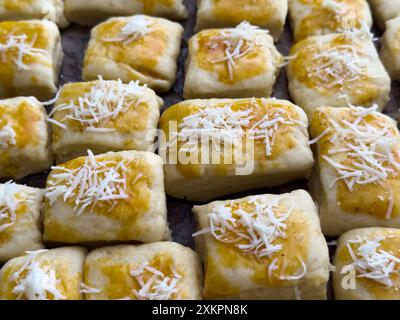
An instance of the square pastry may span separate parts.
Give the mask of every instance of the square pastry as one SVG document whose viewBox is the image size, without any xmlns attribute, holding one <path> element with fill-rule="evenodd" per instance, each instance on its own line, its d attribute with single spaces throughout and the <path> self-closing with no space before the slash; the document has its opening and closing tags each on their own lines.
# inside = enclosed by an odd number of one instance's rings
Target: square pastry
<svg viewBox="0 0 400 320">
<path fill-rule="evenodd" d="M 199 231 L 195 234 L 197 247 L 205 263 L 205 273 L 204 298 L 210 299 L 326 299 L 326 287 L 329 277 L 329 262 L 328 247 L 320 229 L 318 215 L 312 199 L 306 191 L 298 190 L 291 193 L 279 195 L 258 195 L 235 200 L 217 201 L 193 208 L 198 224 Z"/>
<path fill-rule="evenodd" d="M 278 40 L 283 30 L 287 14 L 288 8 L 287 0 L 205 0 L 198 0 L 198 8 L 196 30 L 199 31 L 205 29 L 216 28 L 233 27 L 243 21 L 247 21 L 262 28 L 269 30 L 275 40 Z"/>
<path fill-rule="evenodd" d="M 381 43 L 380 56 L 382 61 L 388 72 L 393 80 L 400 80 L 400 17 L 393 19 L 388 21 L 386 25 L 386 31 L 381 39 Z"/>
<path fill-rule="evenodd" d="M 123 245 L 111 247 L 106 247 L 94 250 L 87 257 L 84 268 L 85 272 L 84 282 L 87 287 L 86 300 L 201 300 L 202 282 L 202 269 L 198 255 L 192 250 L 174 242 L 155 242 L 150 244 L 134 245 Z"/>
<path fill-rule="evenodd" d="M 381 30 L 385 30 L 385 25 L 387 21 L 396 17 L 400 15 L 400 2 L 397 0 L 369 0 L 369 2 L 373 12 L 375 20 Z"/>
<path fill-rule="evenodd" d="M 81 287 L 83 279 L 83 270 L 84 260 L 87 252 L 86 249 L 78 247 L 66 247 L 49 250 L 40 250 L 27 252 L 27 254 L 13 259 L 7 262 L 0 270 L 0 300 L 82 300 Z"/>
<path fill-rule="evenodd" d="M 364 227 L 400 227 L 400 135 L 394 120 L 378 112 L 376 105 L 370 108 L 354 107 L 342 108 L 322 107 L 315 112 L 311 121 L 310 135 L 315 138 L 317 163 L 312 179 L 311 189 L 314 196 L 319 205 L 319 211 L 323 233 L 328 236 L 337 236 L 350 229 Z"/>
<path fill-rule="evenodd" d="M 45 100 L 50 99 L 57 90 L 56 86 L 63 56 L 60 33 L 58 28 L 53 22 L 42 20 L 31 20 L 33 21 L 0 22 L 0 55 L 1 59 L 0 70 L 0 98 L 7 98 L 17 96 L 34 96 L 41 100 Z"/>
<path fill-rule="evenodd" d="M 370 35 L 362 31 L 349 31 L 344 33 L 310 37 L 297 43 L 291 50 L 291 59 L 288 66 L 289 91 L 295 103 L 303 107 L 310 118 L 315 109 L 322 106 L 345 107 L 350 104 L 364 106 L 370 106 L 376 103 L 381 111 L 389 99 L 391 84 L 390 78 L 380 60 Z"/>
<path fill-rule="evenodd" d="M 90 42 L 85 54 L 83 70 L 83 79 L 88 80 L 96 80 L 100 74 L 106 80 L 115 80 L 120 79 L 126 83 L 132 80 L 138 80 L 157 91 L 166 92 L 171 88 L 176 78 L 177 66 L 177 61 L 180 49 L 180 45 L 183 32 L 183 28 L 180 24 L 163 19 L 140 15 L 135 16 L 112 18 L 92 29 Z"/>
<path fill-rule="evenodd" d="M 279 71 L 284 62 L 283 58 L 274 46 L 272 38 L 266 30 L 262 30 L 245 22 L 243 22 L 234 29 L 217 29 L 205 30 L 192 37 L 189 42 L 189 51 L 184 89 L 184 99 L 201 98 L 235 98 L 258 97 L 269 97 L 272 93 L 272 89 Z"/>
<path fill-rule="evenodd" d="M 150 242 L 164 240 L 168 234 L 166 215 L 166 202 L 164 188 L 163 165 L 161 158 L 153 153 L 136 151 L 110 152 L 95 156 L 88 150 L 88 156 L 75 159 L 53 168 L 48 178 L 44 214 L 44 241 L 60 243 L 92 243 L 96 244 L 113 241 L 133 241 Z"/>
<path fill-rule="evenodd" d="M 289 13 L 295 41 L 301 40 L 311 36 L 322 35 L 340 32 L 351 29 L 364 29 L 368 32 L 372 25 L 372 18 L 369 6 L 367 0 L 313 0 L 309 1 L 301 0 L 289 0 Z"/>
<path fill-rule="evenodd" d="M 11 21 L 24 20 L 37 19 L 39 20 L 43 19 L 47 19 L 54 22 L 61 27 L 66 27 L 70 24 L 64 15 L 64 0 L 0 0 L 0 21 Z"/>
<path fill-rule="evenodd" d="M 46 111 L 42 104 L 34 97 L 20 97 L 4 100 L 0 100 L 0 178 L 8 178 L 19 179 L 31 174 L 40 172 L 49 168 L 52 163 L 52 153 L 50 149 L 50 138 L 49 127 L 47 123 L 47 116 Z"/>
<path fill-rule="evenodd" d="M 4 184 L 0 184 L 0 263 L 24 254 L 27 250 L 34 250 L 43 248 L 41 232 L 41 213 L 43 197 L 43 190 L 16 184 L 10 181 Z"/>
<path fill-rule="evenodd" d="M 337 248 L 334 259 L 335 272 L 333 274 L 333 283 L 336 300 L 400 300 L 400 229 L 380 228 L 364 228 L 349 231 L 342 235 L 339 239 Z"/>
<path fill-rule="evenodd" d="M 160 143 L 159 151 L 165 162 L 164 168 L 167 193 L 173 197 L 199 201 L 207 201 L 225 195 L 252 189 L 281 185 L 287 182 L 308 177 L 314 162 L 307 131 L 308 120 L 305 114 L 300 108 L 285 100 L 252 98 L 250 99 L 230 99 L 188 100 L 168 108 L 161 117 L 160 128 L 164 133 L 166 141 Z"/>
<path fill-rule="evenodd" d="M 187 10 L 182 0 L 104 0 L 100 1 L 96 0 L 88 0 L 84 1 L 80 0 L 65 0 L 65 13 L 70 21 L 83 25 L 94 25 L 108 18 L 119 16 L 127 16 L 137 14 L 147 14 L 151 16 L 158 16 L 174 20 L 181 20 L 187 18 Z"/>
<path fill-rule="evenodd" d="M 154 91 L 133 81 L 124 85 L 121 80 L 115 81 L 108 81 L 101 79 L 91 82 L 68 83 L 62 87 L 56 100 L 54 108 L 51 113 L 52 118 L 48 120 L 52 123 L 52 146 L 58 162 L 64 162 L 79 156 L 86 155 L 88 148 L 97 154 L 109 151 L 131 150 L 146 151 L 155 151 L 155 145 L 156 131 L 160 115 L 160 108 L 163 104 L 162 99 L 157 96 Z"/>
</svg>

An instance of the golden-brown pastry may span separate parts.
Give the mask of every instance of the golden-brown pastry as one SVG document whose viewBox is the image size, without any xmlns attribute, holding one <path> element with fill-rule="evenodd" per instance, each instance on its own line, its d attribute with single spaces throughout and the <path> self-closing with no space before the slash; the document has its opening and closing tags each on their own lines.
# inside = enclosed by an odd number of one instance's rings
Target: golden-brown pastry
<svg viewBox="0 0 400 320">
<path fill-rule="evenodd" d="M 123 245 L 96 249 L 89 254 L 85 262 L 85 284 L 88 288 L 85 299 L 92 300 L 113 300 L 117 299 L 132 300 L 196 300 L 201 299 L 202 283 L 202 269 L 197 253 L 175 242 L 155 242 L 150 244 L 134 245 Z"/>
<path fill-rule="evenodd" d="M 30 174 L 37 173 L 50 167 L 52 163 L 52 154 L 50 148 L 50 137 L 48 125 L 46 121 L 47 117 L 45 108 L 36 98 L 30 97 L 20 97 L 11 99 L 0 100 L 0 178 L 7 178 L 20 179 Z"/>
<path fill-rule="evenodd" d="M 184 87 L 184 99 L 201 98 L 235 98 L 258 97 L 271 97 L 273 86 L 280 68 L 285 61 L 274 45 L 273 40 L 266 30 L 262 30 L 245 22 L 243 22 L 235 28 L 229 29 L 217 29 L 205 30 L 192 37 L 189 42 L 189 53 L 186 70 L 186 77 Z"/>
<path fill-rule="evenodd" d="M 174 20 L 181 20 L 187 18 L 187 10 L 182 0 L 104 0 L 100 1 L 96 0 L 65 0 L 65 13 L 70 21 L 83 25 L 92 25 L 114 16 L 124 16 L 138 14 L 147 14 L 153 16 L 158 16 Z"/>
<path fill-rule="evenodd" d="M 333 282 L 335 294 L 335 298 L 341 300 L 400 300 L 400 229 L 380 228 L 365 228 L 348 231 L 339 238 L 338 245 L 334 259 L 335 271 L 333 275 Z"/>
<path fill-rule="evenodd" d="M 362 31 L 349 31 L 344 33 L 309 37 L 297 43 L 291 50 L 291 58 L 288 67 L 289 90 L 294 102 L 303 108 L 310 118 L 316 108 L 325 106 L 340 107 L 345 107 L 349 104 L 364 106 L 370 106 L 375 103 L 379 106 L 379 110 L 382 110 L 389 99 L 390 85 L 390 78 L 382 64 L 369 34 Z"/>
<path fill-rule="evenodd" d="M 0 21 L 14 21 L 21 20 L 40 19 L 47 19 L 54 22 L 61 27 L 66 27 L 70 24 L 64 15 L 64 0 L 0 0 Z"/>
<path fill-rule="evenodd" d="M 17 96 L 34 96 L 41 100 L 45 100 L 50 99 L 57 89 L 58 76 L 61 65 L 63 55 L 62 50 L 60 33 L 58 27 L 52 22 L 44 20 L 30 20 L 32 21 L 0 22 L 0 52 L 2 60 L 0 66 L 0 98 L 7 98 Z"/>
<path fill-rule="evenodd" d="M 385 23 L 389 20 L 394 18 L 400 15 L 400 2 L 397 0 L 369 0 L 370 5 L 374 14 L 374 17 L 376 22 L 381 30 L 385 30 Z"/>
<path fill-rule="evenodd" d="M 291 24 L 295 41 L 298 41 L 310 36 L 321 35 L 340 32 L 350 29 L 370 29 L 372 25 L 372 19 L 370 9 L 367 0 L 289 0 L 289 12 L 291 20 Z"/>
<path fill-rule="evenodd" d="M 16 257 L 23 254 L 28 250 L 34 250 L 43 248 L 41 232 L 41 213 L 43 197 L 43 191 L 40 189 L 32 188 L 9 181 L 4 184 L 0 184 L 0 263 Z"/>
<path fill-rule="evenodd" d="M 328 236 L 337 236 L 350 229 L 364 227 L 400 227 L 400 135 L 395 122 L 387 116 L 377 112 L 377 106 L 367 108 L 354 106 L 349 108 L 342 108 L 322 107 L 315 112 L 311 121 L 311 135 L 317 143 L 316 147 L 317 163 L 312 179 L 311 187 L 313 195 L 319 205 L 319 211 L 323 233 Z"/>
<path fill-rule="evenodd" d="M 27 254 L 23 256 L 15 258 L 7 262 L 0 270 L 0 300 L 79 300 L 83 299 L 81 292 L 81 285 L 83 278 L 83 266 L 85 257 L 87 252 L 86 249 L 77 247 L 65 247 L 49 250 L 40 250 L 27 252 Z"/>
<path fill-rule="evenodd" d="M 293 180 L 308 177 L 314 162 L 312 153 L 308 143 L 308 120 L 305 114 L 300 108 L 285 100 L 252 98 L 250 99 L 229 99 L 187 100 L 168 108 L 161 117 L 160 128 L 165 135 L 165 144 L 161 144 L 159 151 L 165 161 L 166 192 L 175 198 L 186 198 L 190 200 L 206 201 L 237 192 L 264 187 L 280 185 Z"/>
<path fill-rule="evenodd" d="M 381 45 L 380 56 L 382 61 L 388 72 L 393 80 L 400 80 L 400 17 L 393 19 L 388 21 L 386 25 L 386 30 L 381 40 Z"/>
<path fill-rule="evenodd" d="M 167 237 L 166 202 L 164 189 L 163 166 L 161 158 L 153 153 L 136 151 L 110 152 L 95 156 L 88 150 L 88 156 L 75 159 L 53 168 L 48 178 L 44 214 L 44 240 L 59 243 L 97 243 L 113 241 L 135 241 L 150 242 L 163 240 Z"/>
<path fill-rule="evenodd" d="M 247 21 L 270 31 L 275 40 L 278 40 L 283 30 L 287 14 L 288 8 L 287 0 L 202 0 L 198 0 L 198 9 L 196 29 L 198 31 L 205 29 L 229 27 L 233 27 L 243 21 Z"/>
<path fill-rule="evenodd" d="M 291 193 L 279 195 L 258 195 L 235 200 L 213 202 L 203 206 L 195 206 L 193 210 L 197 218 L 199 230 L 196 234 L 196 246 L 205 262 L 205 275 L 204 298 L 212 299 L 326 299 L 326 287 L 329 276 L 329 261 L 328 248 L 321 231 L 317 212 L 312 199 L 308 193 L 302 190 L 298 190 Z"/>
<path fill-rule="evenodd" d="M 112 150 L 116 151 L 125 150 L 154 151 L 154 145 L 162 101 L 152 90 L 133 81 L 125 85 L 120 81 L 107 81 L 101 79 L 91 82 L 70 83 L 63 86 L 60 92 L 52 112 L 52 146 L 58 162 L 64 162 L 79 156 L 86 155 L 88 148 L 97 154 Z"/>
<path fill-rule="evenodd" d="M 91 33 L 91 39 L 85 54 L 83 70 L 83 80 L 97 80 L 99 75 L 106 80 L 115 80 L 120 79 L 126 83 L 132 80 L 138 80 L 142 83 L 147 85 L 155 90 L 164 92 L 169 90 L 175 81 L 177 67 L 176 63 L 179 55 L 181 38 L 183 33 L 183 28 L 180 24 L 163 19 L 140 15 L 135 16 L 112 18 L 96 26 Z"/>
</svg>

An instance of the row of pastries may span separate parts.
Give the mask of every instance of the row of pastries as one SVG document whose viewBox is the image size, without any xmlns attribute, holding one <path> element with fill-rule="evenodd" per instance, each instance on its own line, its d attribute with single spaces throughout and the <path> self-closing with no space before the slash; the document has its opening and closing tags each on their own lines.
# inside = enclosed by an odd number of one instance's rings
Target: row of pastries
<svg viewBox="0 0 400 320">
<path fill-rule="evenodd" d="M 199 1 L 197 30 L 215 27 L 237 27 L 202 30 L 190 39 L 184 93 L 185 100 L 169 108 L 159 117 L 163 103 L 156 93 L 169 90 L 174 83 L 183 28 L 177 23 L 145 15 L 111 18 L 93 28 L 83 64 L 83 82 L 66 84 L 58 91 L 56 85 L 62 54 L 60 34 L 53 22 L 38 20 L 0 23 L 0 40 L 4 62 L 0 67 L 0 94 L 5 100 L 0 101 L 0 177 L 17 179 L 51 168 L 44 190 L 8 182 L 0 185 L 0 260 L 7 263 L 0 270 L 0 299 L 194 299 L 207 298 L 264 299 L 325 299 L 329 275 L 332 270 L 335 296 L 340 299 L 397 299 L 400 286 L 400 231 L 398 187 L 400 165 L 399 134 L 395 121 L 380 113 L 389 99 L 390 79 L 367 31 L 373 22 L 366 1 L 288 1 L 296 43 L 285 59 L 273 45 L 283 28 L 288 5 L 287 1 L 250 1 L 240 10 L 232 10 L 232 1 Z M 194 235 L 197 253 L 172 241 L 167 221 L 166 193 L 175 198 L 206 202 L 238 192 L 280 185 L 303 178 L 310 179 L 310 193 L 301 190 L 279 195 L 257 195 L 234 200 L 216 201 L 192 208 L 199 227 Z M 73 23 L 94 24 L 111 16 L 141 13 L 180 19 L 186 15 L 180 1 L 162 1 L 164 8 L 152 1 L 132 1 L 135 11 L 127 13 L 126 2 L 111 1 L 102 7 L 92 3 L 66 0 L 66 15 Z M 296 105 L 288 101 L 270 98 L 279 71 L 287 63 L 290 93 Z M 332 268 L 330 264 L 327 244 L 324 236 L 340 236 Z M 232 154 L 221 154 L 219 142 L 203 149 L 199 142 L 204 137 L 222 139 Z M 147 243 L 103 247 L 89 252 L 81 247 L 66 247 L 47 250 L 43 247 L 75 245 L 94 247 L 133 241 Z M 377 18 L 385 21 L 388 6 L 371 0 Z M 396 49 L 387 47 L 380 55 L 396 54 Z M 252 141 L 250 148 L 241 153 L 243 142 Z M 53 104 L 54 108 L 48 116 L 45 107 Z M 76 10 L 72 20 L 67 6 Z M 155 144 L 157 136 L 166 140 Z M 268 28 L 270 33 L 253 25 Z"/>
</svg>

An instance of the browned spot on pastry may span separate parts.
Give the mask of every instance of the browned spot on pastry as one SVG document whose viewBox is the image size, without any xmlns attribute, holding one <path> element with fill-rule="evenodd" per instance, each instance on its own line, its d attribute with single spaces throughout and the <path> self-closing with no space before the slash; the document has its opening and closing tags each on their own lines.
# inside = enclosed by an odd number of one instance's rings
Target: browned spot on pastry
<svg viewBox="0 0 400 320">
<path fill-rule="evenodd" d="M 337 14 L 334 10 L 322 6 L 323 0 L 301 0 L 300 2 L 306 5 L 311 5 L 312 7 L 311 12 L 303 19 L 298 27 L 298 31 L 296 34 L 296 39 L 300 40 L 314 34 L 315 30 L 328 30 L 335 32 L 346 29 L 353 28 L 358 29 L 362 27 L 362 23 L 364 19 L 362 13 L 365 2 L 364 0 L 343 0 L 339 1 L 343 13 Z"/>
<path fill-rule="evenodd" d="M 210 30 L 212 31 L 203 32 L 197 36 L 198 38 L 198 50 L 195 55 L 195 59 L 198 66 L 203 69 L 216 74 L 219 81 L 225 84 L 231 85 L 239 82 L 248 79 L 261 75 L 266 72 L 267 66 L 267 61 L 266 53 L 259 48 L 255 48 L 239 59 L 235 60 L 235 67 L 231 78 L 229 74 L 228 67 L 226 60 L 218 63 L 213 62 L 225 57 L 225 45 L 222 40 L 218 40 L 219 36 L 219 32 L 216 30 Z M 248 43 L 242 46 L 241 54 L 248 49 L 249 45 Z"/>
<path fill-rule="evenodd" d="M 225 285 L 229 282 L 229 278 L 225 275 L 229 274 L 229 269 L 235 272 L 249 272 L 252 280 L 255 286 L 270 287 L 282 287 L 294 285 L 289 280 L 281 279 L 281 276 L 294 276 L 299 274 L 303 269 L 300 259 L 307 264 L 308 254 L 310 246 L 310 226 L 301 211 L 294 210 L 288 220 L 285 239 L 280 238 L 274 241 L 274 245 L 282 244 L 283 248 L 280 252 L 275 253 L 271 257 L 259 258 L 252 254 L 248 254 L 238 248 L 233 244 L 224 243 L 214 239 L 212 247 L 216 247 L 216 252 L 209 255 L 205 281 L 205 291 L 212 297 L 220 297 L 234 295 L 240 290 Z M 275 258 L 278 269 L 272 272 L 270 276 L 268 267 Z M 250 210 L 252 205 L 248 204 Z"/>
<path fill-rule="evenodd" d="M 2 0 L 3 4 L 8 11 L 18 12 L 26 8 L 27 6 L 32 4 L 32 0 Z"/>
<path fill-rule="evenodd" d="M 122 41 L 106 41 L 104 40 L 118 38 L 121 30 L 126 24 L 125 20 L 115 20 L 103 23 L 96 28 L 95 36 L 89 44 L 85 57 L 84 65 L 86 66 L 94 62 L 92 61 L 99 58 L 108 59 L 116 63 L 123 64 L 144 75 L 155 78 L 161 78 L 160 74 L 155 70 L 160 58 L 165 52 L 167 46 L 168 36 L 162 28 L 156 24 L 152 25 L 153 31 L 144 36 L 129 43 Z M 132 74 L 132 80 L 135 80 L 134 75 Z"/>
<path fill-rule="evenodd" d="M 276 12 L 276 8 L 273 1 L 269 0 L 243 0 L 239 2 L 234 0 L 215 0 L 210 2 L 212 2 L 214 7 L 213 12 L 216 20 L 221 21 L 225 21 L 231 24 L 234 23 L 239 23 L 245 20 L 255 25 L 263 25 L 270 21 Z"/>
<path fill-rule="evenodd" d="M 138 0 L 142 3 L 143 7 L 143 12 L 146 14 L 150 14 L 154 13 L 154 8 L 158 5 L 167 6 L 165 7 L 170 7 L 174 4 L 175 0 Z"/>
<path fill-rule="evenodd" d="M 378 85 L 373 83 L 373 79 L 366 74 L 360 74 L 356 81 L 350 79 L 348 70 L 344 64 L 340 75 L 343 77 L 343 83 L 335 83 L 336 78 L 329 72 L 329 68 L 324 67 L 330 60 L 326 57 L 319 57 L 315 58 L 315 56 L 328 50 L 340 46 L 347 49 L 339 49 L 342 50 L 351 50 L 350 48 L 356 50 L 365 51 L 360 44 L 350 38 L 343 35 L 340 35 L 329 41 L 321 42 L 317 40 L 320 38 L 310 37 L 294 45 L 291 50 L 291 54 L 294 58 L 289 65 L 289 69 L 294 78 L 303 85 L 313 90 L 317 91 L 320 95 L 330 96 L 339 94 L 343 92 L 349 91 L 354 100 L 353 103 L 357 105 L 371 105 L 377 97 L 380 89 Z M 324 80 L 311 73 L 317 66 L 321 66 L 320 75 L 323 75 Z M 365 53 L 363 56 L 366 57 Z"/>
<path fill-rule="evenodd" d="M 130 275 L 131 270 L 135 268 L 139 268 L 141 265 L 137 263 L 126 264 L 118 263 L 113 263 L 111 256 L 109 256 L 96 260 L 96 265 L 99 265 L 102 273 L 106 278 L 106 283 L 102 294 L 108 299 L 136 298 L 132 290 L 140 290 L 140 285 L 136 279 Z M 173 270 L 176 270 L 182 277 L 183 275 L 182 271 L 175 265 L 173 257 L 168 254 L 161 254 L 157 253 L 153 258 L 148 261 L 149 266 L 161 272 L 166 276 L 170 277 L 174 277 Z M 148 271 L 146 269 L 143 274 L 143 279 L 145 283 L 154 275 Z M 180 298 L 185 299 L 185 294 L 182 290 L 179 292 Z M 176 297 L 175 293 L 172 298 Z"/>
<path fill-rule="evenodd" d="M 48 36 L 46 31 L 41 24 L 27 21 L 21 21 L 17 22 L 0 22 L 0 44 L 6 44 L 11 35 L 16 36 L 26 35 L 27 37 L 26 42 L 33 45 L 34 48 L 41 49 L 47 48 L 48 44 Z M 16 91 L 15 80 L 15 74 L 18 70 L 18 69 L 14 61 L 17 57 L 19 50 L 16 48 L 12 48 L 0 54 L 0 85 L 4 88 L 6 96 L 18 96 L 18 92 Z M 31 55 L 25 54 L 22 59 L 23 63 L 27 65 L 30 65 L 34 63 L 39 63 L 46 67 L 49 63 L 43 59 L 40 55 Z"/>
<path fill-rule="evenodd" d="M 391 300 L 396 298 L 400 298 L 400 291 L 395 289 L 395 288 L 400 286 L 400 275 L 398 274 L 392 276 L 391 280 L 393 281 L 394 285 L 393 287 L 387 287 L 384 285 L 370 279 L 362 277 L 357 277 L 356 284 L 358 289 L 362 288 L 368 291 L 375 299 L 384 300 Z M 366 237 L 371 240 L 377 237 L 384 236 L 388 238 L 380 241 L 381 245 L 380 249 L 384 250 L 398 257 L 400 256 L 400 235 L 399 231 L 394 234 L 392 230 L 389 231 L 385 229 L 379 229 L 379 231 L 371 231 L 373 232 Z M 343 246 L 340 250 L 337 256 L 338 262 L 342 266 L 350 264 L 353 261 L 347 247 Z M 351 244 L 351 247 L 354 253 L 361 244 Z"/>
</svg>

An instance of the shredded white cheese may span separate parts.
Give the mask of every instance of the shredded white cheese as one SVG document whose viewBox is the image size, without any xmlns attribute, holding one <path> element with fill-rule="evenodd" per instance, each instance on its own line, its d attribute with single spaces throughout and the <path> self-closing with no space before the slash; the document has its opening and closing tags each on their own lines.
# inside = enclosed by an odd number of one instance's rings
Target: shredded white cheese
<svg viewBox="0 0 400 320">
<path fill-rule="evenodd" d="M 16 145 L 16 133 L 14 129 L 10 125 L 6 125 L 1 128 L 0 129 L 0 149 L 4 149 L 7 148 L 12 145 Z"/>
<path fill-rule="evenodd" d="M 265 153 L 267 157 L 271 156 L 277 133 L 280 128 L 284 125 L 290 125 L 299 124 L 297 121 L 291 118 L 287 111 L 282 108 L 275 108 L 271 107 L 267 113 L 260 119 L 252 124 L 254 116 L 251 108 L 240 110 L 232 110 L 232 104 L 228 104 L 224 106 L 218 107 L 207 106 L 184 118 L 178 127 L 178 132 L 174 134 L 167 146 L 174 145 L 178 141 L 182 143 L 181 151 L 190 152 L 197 152 L 202 138 L 207 138 L 211 140 L 218 141 L 223 145 L 227 146 L 240 147 L 244 137 L 254 140 L 262 140 L 265 145 Z M 255 98 L 251 103 L 256 106 Z"/>
<path fill-rule="evenodd" d="M 212 60 L 211 63 L 227 63 L 228 72 L 230 80 L 233 80 L 233 76 L 236 65 L 236 61 L 247 55 L 254 50 L 257 44 L 258 40 L 257 34 L 259 33 L 259 28 L 250 24 L 246 21 L 244 21 L 235 28 L 227 30 L 221 31 L 219 35 L 212 38 L 211 46 L 216 46 L 221 42 L 224 46 L 224 56 L 218 59 Z"/>
<path fill-rule="evenodd" d="M 81 283 L 80 286 L 80 292 L 86 294 L 95 294 L 100 293 L 103 291 L 97 288 L 94 288 L 89 286 L 84 283 Z"/>
<path fill-rule="evenodd" d="M 132 291 L 135 296 L 138 300 L 162 300 L 179 299 L 179 292 L 178 287 L 181 276 L 175 269 L 171 268 L 172 275 L 168 276 L 156 269 L 150 266 L 148 262 L 146 262 L 136 268 L 134 268 L 130 271 L 131 276 L 135 278 L 139 286 L 139 290 L 133 289 Z"/>
<path fill-rule="evenodd" d="M 102 41 L 109 42 L 123 42 L 127 44 L 131 43 L 149 34 L 152 30 L 153 21 L 146 17 L 141 15 L 137 15 L 130 18 L 128 22 L 123 26 L 120 32 L 118 37 L 111 39 L 105 39 Z"/>
<path fill-rule="evenodd" d="M 53 172 L 45 195 L 51 205 L 61 196 L 64 202 L 71 200 L 75 204 L 74 209 L 79 216 L 88 208 L 91 213 L 97 205 L 101 206 L 105 204 L 110 205 L 109 212 L 117 205 L 119 200 L 128 199 L 126 174 L 128 170 L 126 161 L 114 161 L 110 160 L 98 161 L 91 151 L 88 149 L 88 155 L 83 165 L 75 169 L 70 169 L 60 166 L 52 167 Z"/>
<path fill-rule="evenodd" d="M 37 257 L 42 253 L 48 250 L 37 250 L 39 251 L 27 252 L 28 253 L 26 261 L 16 273 L 12 276 L 11 280 L 16 282 L 16 284 L 12 291 L 16 296 L 18 300 L 24 299 L 31 300 L 62 300 L 67 298 L 58 290 L 57 285 L 61 282 L 57 278 L 55 270 L 46 265 L 42 266 L 37 260 Z"/>
<path fill-rule="evenodd" d="M 358 274 L 357 276 L 361 278 L 367 278 L 391 288 L 400 289 L 399 282 L 395 283 L 393 280 L 394 277 L 400 278 L 400 257 L 399 252 L 395 253 L 386 251 L 382 249 L 382 241 L 383 241 L 389 238 L 383 236 L 373 239 L 363 239 L 359 237 L 355 240 L 349 240 L 346 244 L 346 246 L 353 262 L 352 263 Z M 353 248 L 355 244 L 356 249 Z"/>
<path fill-rule="evenodd" d="M 0 184 L 0 233 L 12 226 L 16 223 L 17 215 L 16 215 L 18 207 L 23 204 L 30 203 L 33 201 L 32 197 L 29 193 L 25 192 L 19 192 L 21 191 L 17 184 L 11 181 L 9 181 L 4 184 Z"/>
<path fill-rule="evenodd" d="M 85 131 L 90 132 L 102 133 L 115 131 L 115 128 L 110 128 L 106 125 L 111 121 L 126 113 L 129 109 L 138 107 L 143 101 L 141 97 L 146 86 L 141 86 L 138 81 L 132 81 L 127 84 L 123 84 L 121 80 L 115 81 L 105 81 L 99 75 L 99 80 L 91 87 L 90 91 L 77 99 L 72 99 L 66 103 L 58 105 L 51 111 L 50 116 L 57 112 L 64 112 L 68 113 L 63 118 L 58 121 L 54 119 L 49 120 L 65 130 L 68 126 L 69 121 L 80 123 L 85 129 Z"/>
<path fill-rule="evenodd" d="M 241 202 L 233 201 L 215 206 L 209 216 L 209 227 L 196 232 L 193 236 L 196 237 L 205 234 L 210 234 L 220 242 L 232 244 L 245 253 L 253 255 L 260 259 L 265 257 L 272 258 L 284 249 L 282 244 L 277 244 L 276 240 L 286 238 L 287 221 L 294 209 L 295 205 L 292 200 L 288 206 L 287 200 L 282 197 L 276 197 L 270 201 L 266 201 L 259 197 L 253 196 L 248 202 L 252 209 L 245 208 Z M 307 268 L 303 261 L 299 259 L 303 270 L 298 275 L 290 276 L 283 275 L 287 267 L 282 266 L 280 280 L 297 280 L 301 278 L 305 275 Z M 273 272 L 279 269 L 277 265 L 278 259 L 274 258 L 268 266 L 268 273 L 271 277 Z"/>
<path fill-rule="evenodd" d="M 28 64 L 24 63 L 24 56 L 34 56 L 47 55 L 46 51 L 42 49 L 35 48 L 34 45 L 36 41 L 35 36 L 29 43 L 27 40 L 28 38 L 26 34 L 20 35 L 10 35 L 7 39 L 7 43 L 0 43 L 0 57 L 2 63 L 7 63 L 7 55 L 11 54 L 11 61 L 16 65 L 18 69 L 26 70 L 30 68 Z"/>
<path fill-rule="evenodd" d="M 384 184 L 390 176 L 395 176 L 399 174 L 400 170 L 400 163 L 395 160 L 399 157 L 399 137 L 395 135 L 394 130 L 391 130 L 382 119 L 382 115 L 377 110 L 377 106 L 375 105 L 369 108 L 350 106 L 351 110 L 351 114 L 355 117 L 354 121 L 350 122 L 345 119 L 337 121 L 331 118 L 329 120 L 330 124 L 328 141 L 333 145 L 328 150 L 327 155 L 322 156 L 327 163 L 334 168 L 338 176 L 331 184 L 331 187 L 339 181 L 343 181 L 350 192 L 355 184 L 364 185 L 373 183 Z M 388 211 L 385 218 L 390 219 L 393 208 L 394 194 L 390 191 Z"/>
</svg>

